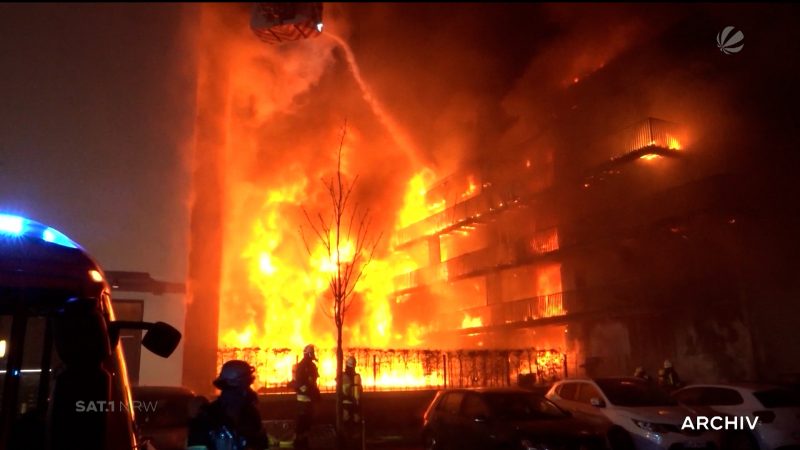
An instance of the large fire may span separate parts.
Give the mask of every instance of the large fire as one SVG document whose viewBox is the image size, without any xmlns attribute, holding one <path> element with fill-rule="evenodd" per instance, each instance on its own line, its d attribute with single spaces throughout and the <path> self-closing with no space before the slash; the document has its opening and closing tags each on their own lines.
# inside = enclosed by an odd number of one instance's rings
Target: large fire
<svg viewBox="0 0 800 450">
<path fill-rule="evenodd" d="M 235 357 L 249 360 L 257 366 L 257 384 L 270 389 L 285 386 L 304 345 L 314 343 L 319 349 L 320 386 L 332 388 L 335 383 L 335 328 L 326 308 L 330 307 L 329 282 L 338 265 L 353 260 L 354 243 L 343 239 L 338 255 L 329 255 L 321 241 L 307 240 L 310 246 L 307 252 L 298 241 L 298 224 L 287 219 L 286 211 L 302 207 L 304 182 L 299 182 L 266 192 L 261 211 L 251 219 L 250 233 L 240 254 L 228 256 L 230 261 L 238 261 L 246 267 L 247 279 L 253 289 L 250 300 L 264 309 L 260 319 L 223 308 L 224 323 L 233 324 L 220 332 L 220 361 Z M 367 385 L 382 389 L 437 386 L 446 384 L 447 370 L 430 362 L 430 350 L 423 350 L 425 336 L 437 331 L 437 325 L 412 322 L 402 327 L 393 323 L 395 280 L 398 274 L 411 273 L 421 265 L 402 250 L 392 249 L 370 261 L 356 287 L 353 310 L 359 313 L 347 315 L 344 333 L 346 352 L 357 355 Z M 418 173 L 409 181 L 403 209 L 397 213 L 397 228 L 419 221 L 442 209 L 441 205 L 426 203 L 423 179 L 432 177 L 427 169 Z M 540 292 L 560 289 L 560 270 L 542 273 L 538 281 Z M 464 313 L 460 328 L 480 327 L 484 325 L 482 317 Z M 473 194 L 476 185 L 470 177 L 468 189 L 462 197 Z M 563 314 L 560 303 L 556 309 L 548 308 L 547 315 Z M 540 354 L 537 358 L 559 359 L 561 354 Z M 446 282 L 448 271 L 442 270 L 436 275 Z M 226 291 L 235 292 L 235 286 L 226 286 Z M 402 351 L 380 351 L 394 348 Z"/>
<path fill-rule="evenodd" d="M 564 313 L 559 295 L 557 305 L 544 297 L 561 291 L 560 267 L 543 275 L 528 274 L 528 284 L 502 314 L 488 314 L 486 281 L 464 280 L 460 270 L 467 266 L 460 259 L 470 252 L 493 250 L 485 226 L 475 222 L 496 206 L 480 173 L 462 174 L 452 179 L 417 160 L 411 141 L 369 90 L 346 43 L 340 38 L 293 44 L 292 48 L 264 50 L 263 44 L 245 34 L 230 37 L 225 70 L 215 66 L 206 76 L 219 75 L 219 96 L 209 96 L 207 109 L 221 112 L 225 166 L 220 169 L 223 188 L 223 241 L 220 295 L 218 363 L 231 358 L 247 359 L 257 367 L 257 386 L 271 389 L 285 386 L 305 344 L 317 346 L 322 387 L 334 386 L 336 333 L 329 282 L 341 265 L 369 258 L 354 288 L 343 331 L 345 354 L 354 354 L 366 384 L 377 389 L 499 383 L 496 374 L 503 372 L 504 379 L 545 366 L 559 367 L 563 349 L 533 350 L 533 343 L 513 343 L 518 347 L 528 347 L 524 359 L 519 348 L 505 350 L 502 344 L 473 340 L 470 344 L 450 341 L 446 345 L 432 336 Z M 347 127 L 341 170 L 348 181 L 377 172 L 400 179 L 395 185 L 374 179 L 355 195 L 378 219 L 370 233 L 384 236 L 373 258 L 356 254 L 359 247 L 354 236 L 344 236 L 338 248 L 328 249 L 310 229 L 307 219 L 314 221 L 330 209 L 331 199 L 319 179 L 329 177 L 337 162 L 325 150 L 342 125 L 325 114 L 298 122 L 305 105 L 318 101 L 339 102 L 341 85 L 321 89 L 323 74 L 335 66 L 333 47 L 344 50 L 344 58 L 361 96 L 349 96 L 366 104 Z M 525 245 L 542 254 L 558 247 L 554 229 L 545 238 Z M 406 291 L 422 287 L 430 290 L 426 301 L 407 302 Z M 392 150 L 375 151 L 376 142 L 396 147 L 394 160 L 384 155 Z M 499 370 L 481 370 L 491 359 Z M 394 167 L 392 161 L 400 161 L 404 167 Z"/>
<path fill-rule="evenodd" d="M 329 255 L 321 241 L 306 237 L 310 252 L 297 246 L 298 224 L 286 219 L 285 210 L 302 207 L 304 182 L 268 191 L 260 213 L 252 219 L 251 234 L 238 260 L 247 267 L 247 280 L 255 289 L 253 301 L 265 309 L 261 322 L 234 314 L 228 315 L 225 322 L 239 322 L 234 326 L 220 331 L 222 351 L 239 351 L 243 354 L 253 353 L 257 349 L 272 349 L 257 357 L 258 379 L 262 385 L 279 386 L 290 379 L 292 366 L 304 345 L 313 343 L 320 348 L 319 361 L 322 385 L 331 386 L 335 378 L 335 331 L 332 320 L 326 316 L 330 303 L 329 282 L 338 265 L 353 260 L 354 245 L 351 240 L 344 240 L 338 249 L 339 255 Z M 391 305 L 395 275 L 413 271 L 418 266 L 404 252 L 391 251 L 370 261 L 356 285 L 353 310 L 360 314 L 347 316 L 345 326 L 346 346 L 350 348 L 414 348 L 420 345 L 421 324 L 413 324 L 405 329 L 394 328 Z M 427 371 L 419 364 L 407 363 L 394 369 L 383 368 L 373 383 L 383 387 L 401 387 L 435 385 L 441 377 L 437 372 Z M 406 196 L 406 208 L 398 214 L 398 226 L 428 216 L 437 207 L 420 203 L 420 195 L 424 199 L 425 187 L 420 183 L 428 170 L 411 178 Z M 294 242 L 295 246 L 287 246 L 285 242 Z M 225 290 L 236 290 L 232 285 Z"/>
</svg>

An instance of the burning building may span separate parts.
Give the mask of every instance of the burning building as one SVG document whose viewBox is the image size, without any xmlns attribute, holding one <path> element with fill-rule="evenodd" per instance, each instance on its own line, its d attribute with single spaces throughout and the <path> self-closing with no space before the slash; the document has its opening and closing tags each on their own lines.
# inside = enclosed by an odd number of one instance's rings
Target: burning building
<svg viewBox="0 0 800 450">
<path fill-rule="evenodd" d="M 208 5 L 200 13 L 198 105 L 189 307 L 187 333 L 185 383 L 202 391 L 223 358 L 244 358 L 256 363 L 260 387 L 277 388 L 288 382 L 292 367 L 305 343 L 332 350 L 336 334 L 327 309 L 327 284 L 336 263 L 317 245 L 302 242 L 303 210 L 327 215 L 330 200 L 319 181 L 335 172 L 337 140 L 347 117 L 342 170 L 349 181 L 359 178 L 355 202 L 372 208 L 374 233 L 385 236 L 356 289 L 345 327 L 345 352 L 356 354 L 366 385 L 381 388 L 456 385 L 506 385 L 528 376 L 543 382 L 576 374 L 627 374 L 641 364 L 652 369 L 670 357 L 693 379 L 754 376 L 763 346 L 755 336 L 761 319 L 753 307 L 753 267 L 739 249 L 753 234 L 751 199 L 736 172 L 748 158 L 727 166 L 726 149 L 754 142 L 740 131 L 742 118 L 728 115 L 738 94 L 748 92 L 747 69 L 732 70 L 728 83 L 715 83 L 709 74 L 729 62 L 710 59 L 700 40 L 713 15 L 597 9 L 614 23 L 610 30 L 591 26 L 567 7 L 530 6 L 554 19 L 562 29 L 545 22 L 523 59 L 513 52 L 510 63 L 485 70 L 467 41 L 432 55 L 430 72 L 451 75 L 450 66 L 474 68 L 475 77 L 441 77 L 466 93 L 446 97 L 439 79 L 422 85 L 417 96 L 396 94 L 408 88 L 401 80 L 435 78 L 415 65 L 368 60 L 361 71 L 356 57 L 379 44 L 354 38 L 352 50 L 341 35 L 360 17 L 360 32 L 402 30 L 408 48 L 414 48 L 413 18 L 395 11 L 398 24 L 385 20 L 397 5 L 339 9 L 317 38 L 268 48 L 248 30 L 248 12 L 233 6 Z M 448 32 L 483 24 L 485 10 L 466 14 L 447 26 L 435 44 L 444 47 Z M 322 385 L 331 386 L 335 374 L 331 350 L 321 357 Z M 509 46 L 503 34 L 485 46 L 487 56 Z M 427 98 L 445 99 L 448 107 L 424 103 Z M 407 49 L 397 48 L 397 61 L 408 61 Z M 650 26 L 649 14 L 660 14 L 656 26 Z"/>
</svg>

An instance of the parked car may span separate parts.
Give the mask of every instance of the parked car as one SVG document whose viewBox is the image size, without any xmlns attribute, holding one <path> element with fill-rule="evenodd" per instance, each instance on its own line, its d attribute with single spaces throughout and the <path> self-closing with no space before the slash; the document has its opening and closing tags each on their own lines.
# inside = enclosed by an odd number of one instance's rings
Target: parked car
<svg viewBox="0 0 800 450">
<path fill-rule="evenodd" d="M 615 450 L 631 450 L 688 448 L 718 448 L 721 442 L 721 434 L 713 431 L 680 430 L 687 416 L 694 416 L 694 412 L 680 405 L 671 397 L 652 383 L 636 378 L 597 378 L 595 379 L 566 380 L 555 383 L 546 396 L 559 406 L 571 412 L 575 417 L 584 419 L 605 428 L 608 445 Z"/>
<path fill-rule="evenodd" d="M 758 424 L 752 432 L 746 431 L 744 436 L 747 440 L 738 443 L 737 448 L 772 450 L 780 448 L 800 448 L 800 392 L 783 387 L 763 384 L 743 383 L 739 384 L 698 384 L 685 387 L 672 394 L 682 404 L 692 407 L 708 407 L 725 415 L 739 417 L 758 418 Z"/>
<path fill-rule="evenodd" d="M 584 420 L 577 419 L 542 396 L 522 389 L 506 388 L 485 388 L 481 389 L 449 389 L 438 392 L 427 408 L 423 418 L 423 440 L 426 449 L 519 449 L 523 450 L 544 449 L 601 449 L 603 445 L 603 432 Z"/>
<path fill-rule="evenodd" d="M 132 391 L 132 396 L 136 410 L 136 422 L 141 437 L 157 450 L 184 450 L 186 446 L 189 419 L 195 415 L 201 405 L 207 399 L 196 395 L 190 390 L 183 387 L 161 386 L 133 386 Z"/>
</svg>

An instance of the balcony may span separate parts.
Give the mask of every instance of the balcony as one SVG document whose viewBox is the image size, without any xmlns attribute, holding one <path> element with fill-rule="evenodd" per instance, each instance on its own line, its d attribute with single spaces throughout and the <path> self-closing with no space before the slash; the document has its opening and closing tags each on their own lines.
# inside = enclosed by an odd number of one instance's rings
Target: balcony
<svg viewBox="0 0 800 450">
<path fill-rule="evenodd" d="M 678 124 L 654 118 L 648 118 L 609 136 L 603 145 L 611 149 L 611 161 L 621 161 L 642 158 L 647 159 L 658 156 L 676 156 L 682 147 L 682 142 L 685 141 L 684 132 Z"/>
<path fill-rule="evenodd" d="M 565 301 L 570 301 L 574 292 L 560 292 L 491 305 L 472 308 L 451 313 L 442 319 L 438 325 L 440 329 L 460 329 L 476 327 L 487 327 L 498 326 L 515 323 L 521 323 L 566 315 Z"/>
<path fill-rule="evenodd" d="M 399 293 L 444 281 L 452 281 L 530 262 L 532 258 L 549 254 L 559 249 L 557 227 L 537 231 L 524 246 L 516 247 L 503 246 L 499 245 L 464 254 L 435 265 L 426 267 L 407 273 L 396 276 L 394 280 L 396 293 Z"/>
</svg>

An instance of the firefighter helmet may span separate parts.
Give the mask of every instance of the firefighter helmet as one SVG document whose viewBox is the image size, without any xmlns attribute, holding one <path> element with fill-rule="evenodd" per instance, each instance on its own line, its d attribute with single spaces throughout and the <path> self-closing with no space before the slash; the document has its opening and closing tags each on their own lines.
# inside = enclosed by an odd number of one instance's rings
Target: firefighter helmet
<svg viewBox="0 0 800 450">
<path fill-rule="evenodd" d="M 667 358 L 664 362 L 664 368 L 671 368 L 673 367 L 671 361 L 668 359 Z"/>
<path fill-rule="evenodd" d="M 255 379 L 254 373 L 256 369 L 245 361 L 239 360 L 231 360 L 224 363 L 217 378 L 213 381 L 213 385 L 219 389 L 229 388 L 244 387 L 250 386 Z"/>
<path fill-rule="evenodd" d="M 315 353 L 315 348 L 313 344 L 309 344 L 304 348 L 303 352 L 304 356 L 310 357 L 313 360 L 317 360 Z"/>
<path fill-rule="evenodd" d="M 352 355 L 347 357 L 345 365 L 347 366 L 345 367 L 350 367 L 355 368 L 356 364 L 356 358 Z"/>
</svg>

